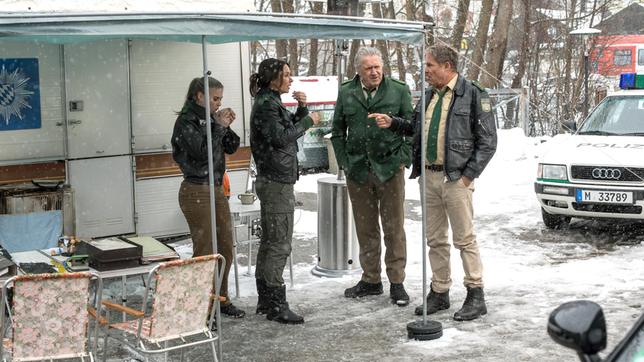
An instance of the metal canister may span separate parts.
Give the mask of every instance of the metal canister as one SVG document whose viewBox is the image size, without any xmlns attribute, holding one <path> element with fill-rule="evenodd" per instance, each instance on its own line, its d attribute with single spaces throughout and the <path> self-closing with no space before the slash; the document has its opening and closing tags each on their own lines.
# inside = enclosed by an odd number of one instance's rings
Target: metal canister
<svg viewBox="0 0 644 362">
<path fill-rule="evenodd" d="M 312 271 L 313 275 L 331 277 L 339 277 L 350 273 L 361 272 L 359 261 L 359 247 L 357 239 L 351 205 L 345 179 L 331 177 L 318 180 L 318 262 Z"/>
</svg>

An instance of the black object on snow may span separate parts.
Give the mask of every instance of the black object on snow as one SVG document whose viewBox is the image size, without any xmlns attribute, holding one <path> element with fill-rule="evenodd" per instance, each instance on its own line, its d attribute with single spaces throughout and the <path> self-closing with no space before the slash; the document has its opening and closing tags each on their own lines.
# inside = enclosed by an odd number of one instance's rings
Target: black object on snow
<svg viewBox="0 0 644 362">
<path fill-rule="evenodd" d="M 422 340 L 420 341 L 439 339 L 443 334 L 443 330 L 442 325 L 440 322 L 428 320 L 420 320 L 409 323 L 407 326 L 408 336 L 409 339 Z"/>
</svg>

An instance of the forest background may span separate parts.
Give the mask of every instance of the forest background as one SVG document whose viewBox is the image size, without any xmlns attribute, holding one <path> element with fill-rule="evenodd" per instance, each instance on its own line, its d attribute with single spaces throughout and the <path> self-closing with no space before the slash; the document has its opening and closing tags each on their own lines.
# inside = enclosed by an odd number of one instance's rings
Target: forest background
<svg viewBox="0 0 644 362">
<path fill-rule="evenodd" d="M 560 125 L 566 121 L 580 121 L 584 98 L 583 53 L 594 46 L 591 38 L 570 34 L 572 30 L 593 27 L 633 2 L 644 3 L 643 1 L 606 0 L 353 0 L 255 0 L 256 9 L 261 12 L 312 14 L 328 14 L 429 22 L 435 24 L 427 33 L 426 44 L 447 44 L 459 51 L 459 72 L 471 80 L 477 80 L 485 87 L 495 89 L 511 89 L 528 95 L 529 111 L 524 126 L 530 136 L 553 135 L 561 131 Z M 253 69 L 267 56 L 289 60 L 294 76 L 325 76 L 337 74 L 336 42 L 332 40 L 304 39 L 253 42 L 251 47 Z M 358 47 L 366 45 L 378 47 L 384 56 L 384 74 L 407 82 L 412 90 L 418 90 L 423 79 L 420 73 L 420 55 L 418 46 L 393 41 L 345 39 L 343 49 L 346 56 L 346 79 L 355 76 L 353 60 Z M 518 106 L 510 101 L 502 112 L 504 120 L 501 124 L 502 128 L 519 127 Z M 592 74 L 589 83 L 589 105 L 594 105 L 595 90 L 615 82 Z"/>
</svg>

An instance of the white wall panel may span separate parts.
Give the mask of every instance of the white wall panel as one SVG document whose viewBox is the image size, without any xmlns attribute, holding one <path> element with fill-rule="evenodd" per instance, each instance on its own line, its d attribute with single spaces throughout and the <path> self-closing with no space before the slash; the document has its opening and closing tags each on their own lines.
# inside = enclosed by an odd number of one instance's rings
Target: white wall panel
<svg viewBox="0 0 644 362">
<path fill-rule="evenodd" d="M 75 192 L 76 233 L 79 237 L 95 237 L 131 233 L 135 231 L 134 227 L 132 156 L 120 156 L 100 158 L 76 160 L 69 161 L 70 183 Z"/>
<path fill-rule="evenodd" d="M 201 48 L 200 44 L 136 40 L 131 42 L 131 63 L 133 134 L 135 138 L 134 152 L 149 152 L 170 149 L 170 140 L 177 112 L 181 109 L 190 82 L 193 78 L 202 76 L 203 70 Z M 238 118 L 231 127 L 238 133 L 244 142 L 243 114 L 248 113 L 243 110 L 244 102 L 243 92 L 248 92 L 243 79 L 248 78 L 248 72 L 242 69 L 242 56 L 248 56 L 247 52 L 241 53 L 239 43 L 208 45 L 208 62 L 213 76 L 224 84 L 224 98 L 221 107 L 230 107 L 237 113 Z M 248 48 L 244 42 L 243 47 Z"/>
<path fill-rule="evenodd" d="M 183 180 L 182 176 L 169 177 L 142 179 L 136 181 L 136 190 L 135 195 L 137 222 L 136 227 L 136 231 L 139 235 L 162 236 L 175 235 L 189 233 L 189 229 L 187 223 L 178 203 L 178 196 L 180 185 Z M 229 172 L 231 184 L 231 192 L 233 198 L 238 194 L 246 191 L 247 170 L 237 170 Z"/>
<path fill-rule="evenodd" d="M 178 193 L 183 177 L 179 176 L 177 177 L 169 177 L 138 180 L 136 183 L 136 191 L 135 195 L 136 205 L 137 223 L 136 227 L 138 235 L 163 236 L 190 233 L 187 223 L 178 203 Z"/>
</svg>

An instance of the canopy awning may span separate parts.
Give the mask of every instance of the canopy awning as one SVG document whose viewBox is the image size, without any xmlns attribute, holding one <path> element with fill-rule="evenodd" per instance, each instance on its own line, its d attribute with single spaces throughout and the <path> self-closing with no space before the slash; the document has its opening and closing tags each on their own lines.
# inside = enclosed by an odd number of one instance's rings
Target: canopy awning
<svg viewBox="0 0 644 362">
<path fill-rule="evenodd" d="M 273 13 L 131 13 L 92 14 L 32 13 L 5 13 L 0 16 L 0 41 L 33 41 L 61 44 L 109 39 L 140 39 L 177 41 L 201 43 L 204 35 L 207 42 L 212 44 L 275 39 L 380 39 L 422 44 L 425 29 L 433 24 L 428 23 L 318 15 L 279 14 Z"/>
</svg>

